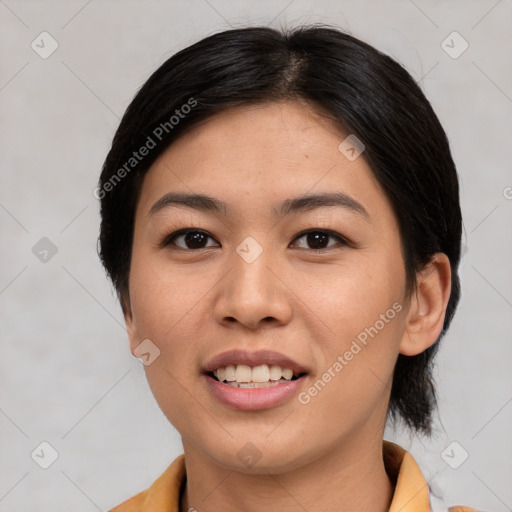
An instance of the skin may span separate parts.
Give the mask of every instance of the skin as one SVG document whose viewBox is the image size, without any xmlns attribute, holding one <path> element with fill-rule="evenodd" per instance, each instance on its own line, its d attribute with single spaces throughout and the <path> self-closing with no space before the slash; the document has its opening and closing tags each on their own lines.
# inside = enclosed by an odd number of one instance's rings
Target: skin
<svg viewBox="0 0 512 512">
<path fill-rule="evenodd" d="M 439 252 L 419 274 L 417 290 L 409 299 L 404 296 L 405 273 L 397 221 L 388 200 L 363 156 L 350 162 L 337 148 L 346 135 L 305 103 L 293 102 L 268 103 L 228 109 L 188 131 L 163 152 L 145 176 L 136 212 L 126 323 L 132 352 L 148 337 L 162 352 L 145 370 L 150 387 L 162 411 L 182 436 L 186 460 L 187 482 L 179 511 L 272 511 L 332 510 L 387 511 L 394 492 L 382 459 L 382 442 L 394 365 L 399 354 L 416 355 L 434 343 L 441 332 L 450 291 L 449 258 Z M 301 391 L 306 390 L 345 352 L 359 333 L 376 322 L 397 301 L 404 308 L 305 406 L 295 396 L 280 406 L 258 411 L 238 411 L 219 403 L 209 391 L 201 374 L 202 366 L 215 355 L 234 348 L 276 350 L 311 369 Z M 364 205 L 369 217 L 338 206 L 304 211 L 279 219 L 270 214 L 273 204 L 309 193 L 341 191 Z M 208 194 L 229 204 L 229 216 L 173 206 L 148 215 L 154 203 L 170 191 Z M 180 237 L 165 248 L 159 245 L 168 235 L 182 228 L 200 229 L 209 233 L 198 250 Z M 352 242 L 347 246 L 332 236 L 317 246 L 299 233 L 309 228 L 333 230 Z M 249 264 L 235 250 L 248 235 L 258 241 L 263 253 Z M 248 469 L 236 454 L 249 442 L 256 446 L 261 459 Z"/>
</svg>

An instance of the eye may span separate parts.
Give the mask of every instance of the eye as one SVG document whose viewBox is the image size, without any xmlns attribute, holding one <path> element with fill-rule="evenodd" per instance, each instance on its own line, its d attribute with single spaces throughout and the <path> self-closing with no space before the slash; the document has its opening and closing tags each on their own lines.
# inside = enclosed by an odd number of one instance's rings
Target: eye
<svg viewBox="0 0 512 512">
<path fill-rule="evenodd" d="M 172 245 L 177 246 L 177 248 L 185 250 L 194 250 L 212 247 L 212 245 L 204 245 L 208 238 L 213 239 L 209 234 L 201 230 L 193 229 L 183 229 L 166 236 L 165 238 L 160 244 L 160 246 L 165 247 Z M 175 243 L 179 240 L 183 240 L 181 243 L 185 246 Z"/>
<path fill-rule="evenodd" d="M 174 248 L 190 251 L 208 248 L 215 247 L 215 244 L 207 245 L 208 239 L 214 240 L 213 237 L 203 230 L 193 229 L 182 229 L 171 234 L 167 235 L 159 245 L 162 247 L 174 246 Z M 294 241 L 304 239 L 306 244 L 313 247 L 298 247 L 320 251 L 327 249 L 337 244 L 329 244 L 329 239 L 336 239 L 339 245 L 347 246 L 351 243 L 340 234 L 330 230 L 311 229 L 301 233 L 295 237 Z"/>
<path fill-rule="evenodd" d="M 300 234 L 294 239 L 296 240 L 305 239 L 306 244 L 311 245 L 313 250 L 323 250 L 332 247 L 332 245 L 327 245 L 329 238 L 333 239 L 337 239 L 340 244 L 344 246 L 349 245 L 349 243 L 344 237 L 337 233 L 333 231 L 329 230 L 325 230 L 311 229 Z"/>
</svg>

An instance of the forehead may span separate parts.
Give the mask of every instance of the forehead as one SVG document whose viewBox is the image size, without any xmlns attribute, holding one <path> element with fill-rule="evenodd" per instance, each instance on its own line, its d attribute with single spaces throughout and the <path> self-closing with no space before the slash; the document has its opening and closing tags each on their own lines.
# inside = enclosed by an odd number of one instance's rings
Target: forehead
<svg viewBox="0 0 512 512">
<path fill-rule="evenodd" d="M 157 159 L 144 178 L 139 206 L 146 214 L 161 196 L 170 191 L 214 196 L 234 207 L 232 213 L 250 212 L 254 214 L 285 199 L 314 193 L 341 192 L 363 204 L 370 214 L 377 215 L 379 208 L 389 208 L 386 197 L 363 156 L 350 161 L 339 148 L 348 135 L 326 117 L 307 104 L 292 102 L 281 102 L 241 106 L 227 109 L 195 126 L 172 143 Z"/>
</svg>

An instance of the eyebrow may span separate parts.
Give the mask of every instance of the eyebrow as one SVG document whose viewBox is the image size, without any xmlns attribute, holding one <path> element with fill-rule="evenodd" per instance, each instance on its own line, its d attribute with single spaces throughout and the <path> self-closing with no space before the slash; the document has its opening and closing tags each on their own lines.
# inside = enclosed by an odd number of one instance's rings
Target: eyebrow
<svg viewBox="0 0 512 512">
<path fill-rule="evenodd" d="M 362 216 L 369 222 L 370 217 L 363 205 L 351 197 L 341 192 L 334 192 L 332 193 L 321 193 L 293 198 L 287 199 L 271 208 L 271 212 L 275 217 L 282 218 L 298 212 L 308 211 L 323 207 L 339 207 L 347 209 Z M 166 194 L 153 204 L 148 214 L 150 216 L 167 207 L 183 207 L 205 212 L 208 212 L 225 217 L 230 214 L 230 209 L 226 203 L 216 198 L 202 194 L 194 194 L 171 192 Z"/>
</svg>

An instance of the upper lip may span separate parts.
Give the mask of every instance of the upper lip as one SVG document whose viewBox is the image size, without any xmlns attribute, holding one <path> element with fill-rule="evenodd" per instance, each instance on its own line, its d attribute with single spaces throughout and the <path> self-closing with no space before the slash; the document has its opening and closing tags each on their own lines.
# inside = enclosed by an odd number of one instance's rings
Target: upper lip
<svg viewBox="0 0 512 512">
<path fill-rule="evenodd" d="M 241 350 L 231 350 L 219 354 L 215 356 L 205 365 L 204 370 L 207 373 L 229 365 L 233 365 L 244 364 L 252 367 L 265 364 L 270 365 L 277 365 L 283 368 L 290 368 L 295 374 L 308 373 L 307 368 L 293 360 L 282 354 L 271 350 L 260 350 L 252 352 Z"/>
</svg>

